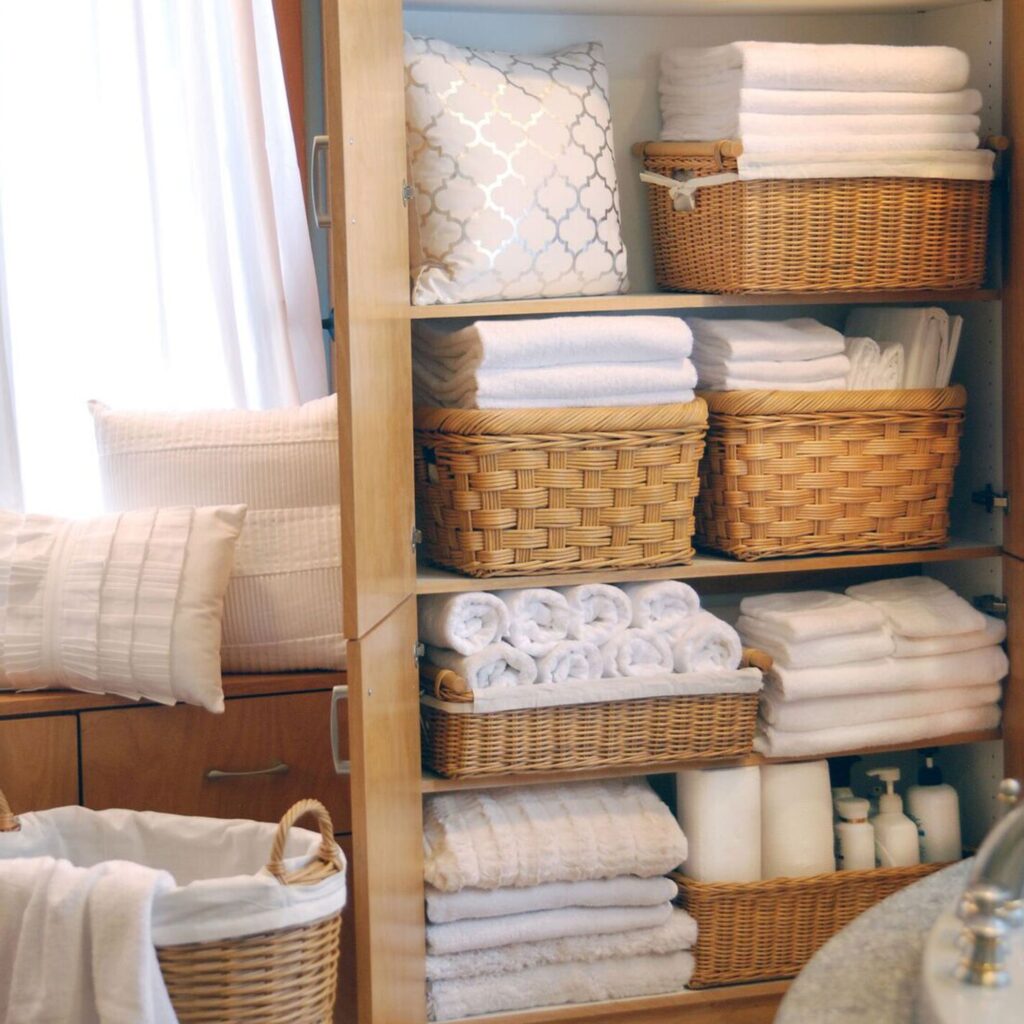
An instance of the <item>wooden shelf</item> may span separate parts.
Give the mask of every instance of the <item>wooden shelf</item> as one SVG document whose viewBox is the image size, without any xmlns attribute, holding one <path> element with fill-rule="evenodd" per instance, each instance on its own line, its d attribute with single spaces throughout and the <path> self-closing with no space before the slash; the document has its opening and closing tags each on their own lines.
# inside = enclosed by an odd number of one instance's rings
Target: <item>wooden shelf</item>
<svg viewBox="0 0 1024 1024">
<path fill-rule="evenodd" d="M 967 5 L 976 0 L 709 0 L 576 0 L 405 0 L 404 5 L 408 10 L 433 9 L 482 12 L 658 15 L 698 14 L 702 15 L 843 14 L 913 13 Z"/>
</svg>

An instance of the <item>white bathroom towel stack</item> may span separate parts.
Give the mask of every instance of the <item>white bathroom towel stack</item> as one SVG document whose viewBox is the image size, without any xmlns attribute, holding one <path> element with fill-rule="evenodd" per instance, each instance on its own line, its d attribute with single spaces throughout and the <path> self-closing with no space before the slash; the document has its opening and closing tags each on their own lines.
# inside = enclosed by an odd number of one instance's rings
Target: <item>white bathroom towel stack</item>
<svg viewBox="0 0 1024 1024">
<path fill-rule="evenodd" d="M 850 362 L 850 369 L 847 380 L 847 389 L 852 390 L 880 390 L 901 388 L 905 379 L 904 356 L 904 346 L 898 342 L 880 344 L 870 337 L 845 337 L 846 354 Z"/>
<path fill-rule="evenodd" d="M 862 387 L 931 388 L 949 386 L 963 328 L 963 317 L 950 315 L 939 307 L 916 308 L 902 307 L 865 307 L 849 312 L 846 323 L 848 352 L 854 370 L 876 358 L 880 365 L 881 385 L 868 383 L 857 385 Z M 865 342 L 874 342 L 877 356 L 873 351 Z"/>
<path fill-rule="evenodd" d="M 684 911 L 672 906 L 676 885 L 664 876 L 685 858 L 688 844 L 673 815 L 643 780 L 612 781 L 438 795 L 426 801 L 424 831 L 427 926 L 428 1015 L 435 1020 L 602 999 L 656 994 L 684 989 L 693 969 L 691 950 L 697 936 L 696 922 Z"/>
<path fill-rule="evenodd" d="M 417 404 L 455 408 L 486 409 L 544 407 L 651 405 L 692 402 L 697 375 L 689 358 L 692 345 L 691 332 L 684 322 L 673 316 L 586 316 L 539 319 L 479 321 L 461 329 L 415 324 L 413 338 L 413 382 Z"/>
</svg>

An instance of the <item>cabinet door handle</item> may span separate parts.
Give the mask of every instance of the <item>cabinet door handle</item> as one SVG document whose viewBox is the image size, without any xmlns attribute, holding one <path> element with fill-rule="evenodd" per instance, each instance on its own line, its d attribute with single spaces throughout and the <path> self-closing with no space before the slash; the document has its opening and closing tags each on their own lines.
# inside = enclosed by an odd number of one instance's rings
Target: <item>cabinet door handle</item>
<svg viewBox="0 0 1024 1024">
<path fill-rule="evenodd" d="M 348 686 L 344 684 L 333 687 L 330 714 L 330 732 L 332 752 L 334 767 L 337 774 L 351 774 L 351 761 L 341 759 L 340 754 L 340 741 L 337 710 L 339 701 L 348 700 Z"/>
<path fill-rule="evenodd" d="M 209 769 L 204 776 L 209 780 L 214 781 L 230 778 L 270 775 L 285 775 L 290 771 L 290 765 L 279 761 L 268 768 L 240 771 L 222 770 L 215 768 Z"/>
<path fill-rule="evenodd" d="M 313 138 L 309 168 L 309 190 L 314 222 L 319 229 L 331 227 L 331 215 L 329 203 L 329 194 L 324 172 L 327 167 L 329 137 L 325 135 L 318 135 Z"/>
</svg>

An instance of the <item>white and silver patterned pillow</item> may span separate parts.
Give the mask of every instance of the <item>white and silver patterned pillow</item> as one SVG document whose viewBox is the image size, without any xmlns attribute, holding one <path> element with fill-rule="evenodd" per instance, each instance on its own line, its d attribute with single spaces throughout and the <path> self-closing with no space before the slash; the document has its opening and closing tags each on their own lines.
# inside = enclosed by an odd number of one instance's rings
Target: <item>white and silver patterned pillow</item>
<svg viewBox="0 0 1024 1024">
<path fill-rule="evenodd" d="M 608 76 L 600 43 L 580 44 L 547 56 L 519 55 L 462 48 L 439 40 L 406 36 L 405 49 L 408 147 L 418 215 L 418 240 L 413 247 L 413 303 L 419 305 L 518 298 L 617 293 L 627 288 L 626 254 L 622 238 L 608 94 Z"/>
</svg>

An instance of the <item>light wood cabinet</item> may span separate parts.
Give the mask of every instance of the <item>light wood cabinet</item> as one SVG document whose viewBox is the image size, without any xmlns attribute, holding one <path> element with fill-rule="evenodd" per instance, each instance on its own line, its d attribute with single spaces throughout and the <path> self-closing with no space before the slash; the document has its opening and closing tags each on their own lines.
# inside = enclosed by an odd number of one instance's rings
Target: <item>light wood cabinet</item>
<svg viewBox="0 0 1024 1024">
<path fill-rule="evenodd" d="M 49 717 L 0 720 L 0 787 L 6 795 L 15 813 L 79 803 L 79 787 L 77 722 L 74 716 Z"/>
</svg>

